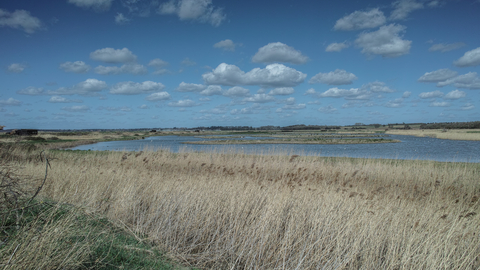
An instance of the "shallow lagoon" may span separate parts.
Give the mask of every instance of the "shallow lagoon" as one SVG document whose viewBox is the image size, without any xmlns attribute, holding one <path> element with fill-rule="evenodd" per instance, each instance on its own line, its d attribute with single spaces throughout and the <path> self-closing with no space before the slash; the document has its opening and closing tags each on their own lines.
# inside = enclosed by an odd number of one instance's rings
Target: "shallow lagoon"
<svg viewBox="0 0 480 270">
<path fill-rule="evenodd" d="M 103 142 L 75 147 L 71 150 L 90 150 L 103 151 L 107 150 L 116 151 L 133 151 L 165 149 L 175 152 L 182 151 L 201 151 L 205 152 L 214 151 L 223 151 L 232 150 L 258 154 L 272 154 L 276 153 L 321 156 L 344 157 L 373 158 L 396 159 L 411 159 L 444 161 L 457 162 L 469 162 L 480 163 L 480 141 L 465 141 L 447 140 L 425 137 L 419 137 L 399 135 L 391 135 L 385 138 L 400 140 L 400 143 L 364 144 L 325 145 L 321 144 L 258 144 L 220 145 L 190 145 L 182 144 L 182 142 L 212 140 L 193 136 L 163 136 L 151 137 L 140 140 Z M 266 137 L 245 136 L 242 140 L 249 139 L 261 140 L 270 138 Z"/>
</svg>

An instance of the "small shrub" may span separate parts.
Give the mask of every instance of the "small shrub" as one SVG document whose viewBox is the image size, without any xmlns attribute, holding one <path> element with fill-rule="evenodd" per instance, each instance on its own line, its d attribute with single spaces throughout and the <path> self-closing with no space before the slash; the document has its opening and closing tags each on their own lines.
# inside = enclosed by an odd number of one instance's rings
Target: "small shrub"
<svg viewBox="0 0 480 270">
<path fill-rule="evenodd" d="M 34 141 L 45 141 L 45 138 L 39 137 L 26 137 L 24 138 L 23 139 L 23 140 Z"/>
</svg>

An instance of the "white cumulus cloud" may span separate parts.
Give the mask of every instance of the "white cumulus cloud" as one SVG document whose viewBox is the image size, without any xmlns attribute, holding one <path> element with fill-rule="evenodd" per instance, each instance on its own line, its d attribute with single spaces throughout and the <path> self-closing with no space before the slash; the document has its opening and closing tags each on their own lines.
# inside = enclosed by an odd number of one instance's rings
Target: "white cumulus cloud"
<svg viewBox="0 0 480 270">
<path fill-rule="evenodd" d="M 218 95 L 222 95 L 222 90 L 221 86 L 215 85 L 209 85 L 208 87 L 200 92 L 201 95 L 208 96 Z"/>
<path fill-rule="evenodd" d="M 292 105 L 286 104 L 288 105 L 284 105 L 281 109 L 282 110 L 299 110 L 304 109 L 306 108 L 306 104 L 290 104 Z"/>
<path fill-rule="evenodd" d="M 206 86 L 201 84 L 197 84 L 181 82 L 179 86 L 176 89 L 176 91 L 181 92 L 201 92 L 201 91 L 206 89 L 208 87 Z"/>
<path fill-rule="evenodd" d="M 464 91 L 454 90 L 446 94 L 444 98 L 453 100 L 462 98 L 466 97 L 466 93 Z"/>
<path fill-rule="evenodd" d="M 11 98 L 10 98 L 6 100 L 0 100 L 0 106 L 18 106 L 22 104 L 22 102 L 18 100 Z"/>
<path fill-rule="evenodd" d="M 454 66 L 455 65 L 458 67 L 468 67 L 480 65 L 480 47 L 477 48 L 469 51 L 468 51 L 460 58 L 454 62 Z"/>
<path fill-rule="evenodd" d="M 119 67 L 117 66 L 101 66 L 103 65 L 98 66 L 94 69 L 96 74 L 105 75 L 115 75 L 127 73 L 135 75 L 139 75 L 146 74 L 149 72 L 145 66 L 138 64 L 125 64 Z"/>
<path fill-rule="evenodd" d="M 348 31 L 365 29 L 370 28 L 374 28 L 385 24 L 386 19 L 382 11 L 380 11 L 377 7 L 368 11 L 356 11 L 338 20 L 337 21 L 334 27 L 335 30 L 339 30 Z"/>
<path fill-rule="evenodd" d="M 275 98 L 273 96 L 266 94 L 255 94 L 251 97 L 249 97 L 242 100 L 246 102 L 260 103 L 264 103 L 271 102 L 275 101 Z"/>
<path fill-rule="evenodd" d="M 86 96 L 94 96 L 99 94 L 97 93 L 107 88 L 107 86 L 106 82 L 95 79 L 88 79 L 84 81 L 79 83 L 74 86 L 69 88 L 63 87 L 56 90 L 46 92 L 48 93 L 46 94 L 53 95 L 74 95 L 76 94 Z"/>
<path fill-rule="evenodd" d="M 92 8 L 96 11 L 104 11 L 109 10 L 113 1 L 114 0 L 68 0 L 68 3 L 70 3 L 83 8 Z"/>
<path fill-rule="evenodd" d="M 90 53 L 90 58 L 94 60 L 103 62 L 108 63 L 127 63 L 134 62 L 137 60 L 137 56 L 133 54 L 130 50 L 126 48 L 121 49 L 107 48 L 100 49 Z"/>
<path fill-rule="evenodd" d="M 80 100 L 71 100 L 64 97 L 58 96 L 52 96 L 48 101 L 48 102 L 53 103 L 81 103 L 84 101 Z"/>
<path fill-rule="evenodd" d="M 327 73 L 319 73 L 317 74 L 309 80 L 310 85 L 311 84 L 318 83 L 322 83 L 330 85 L 341 85 L 352 84 L 354 80 L 355 80 L 359 79 L 352 73 L 350 73 L 344 70 L 339 69 L 335 69 L 337 70 Z"/>
<path fill-rule="evenodd" d="M 266 63 L 283 62 L 295 64 L 304 64 L 309 60 L 307 56 L 302 55 L 300 51 L 295 50 L 294 48 L 280 42 L 270 43 L 260 48 L 257 53 L 253 56 L 252 61 L 258 63 Z"/>
<path fill-rule="evenodd" d="M 336 87 L 332 88 L 331 88 L 324 92 L 318 95 L 321 97 L 341 98 L 352 99 L 362 99 L 366 98 L 367 92 L 368 91 L 361 90 L 357 88 L 353 88 L 349 90 L 345 89 L 340 89 Z"/>
<path fill-rule="evenodd" d="M 162 75 L 166 74 L 170 72 L 169 70 L 165 69 L 169 64 L 169 63 L 165 61 L 158 58 L 151 60 L 148 65 L 154 67 L 156 70 L 151 74 L 158 75 Z"/>
<path fill-rule="evenodd" d="M 170 70 L 164 69 L 158 69 L 155 71 L 151 73 L 154 75 L 164 75 L 172 72 L 168 71 Z"/>
<path fill-rule="evenodd" d="M 256 68 L 246 73 L 241 70 L 237 66 L 224 63 L 222 63 L 215 69 L 208 73 L 202 75 L 203 78 L 206 84 L 225 85 L 233 86 L 236 85 L 255 85 L 269 87 L 291 87 L 296 86 L 304 81 L 307 75 L 294 69 L 281 64 L 271 64 L 266 66 L 265 69 Z"/>
<path fill-rule="evenodd" d="M 30 15 L 30 12 L 25 10 L 16 10 L 12 13 L 2 9 L 0 9 L 0 27 L 10 27 L 16 29 L 22 28 L 26 33 L 31 34 L 40 29 L 41 29 L 42 25 L 40 19 Z"/>
<path fill-rule="evenodd" d="M 167 105 L 169 106 L 176 107 L 190 107 L 197 106 L 197 104 L 193 101 L 189 99 L 185 99 L 187 100 L 182 100 L 171 102 Z"/>
<path fill-rule="evenodd" d="M 86 62 L 80 61 L 76 61 L 74 62 L 67 62 L 60 64 L 60 69 L 64 70 L 65 72 L 82 73 L 86 73 L 90 70 L 90 66 L 85 63 Z"/>
<path fill-rule="evenodd" d="M 471 110 L 475 108 L 475 106 L 471 103 L 467 103 L 461 107 L 461 110 Z"/>
<path fill-rule="evenodd" d="M 287 98 L 284 102 L 288 105 L 293 105 L 297 102 L 296 101 L 294 97 L 291 97 Z"/>
<path fill-rule="evenodd" d="M 350 47 L 348 46 L 350 45 L 345 42 L 341 43 L 332 43 L 327 46 L 325 50 L 327 52 L 339 52 L 346 48 Z"/>
<path fill-rule="evenodd" d="M 290 87 L 281 87 L 279 88 L 275 88 L 271 90 L 268 94 L 271 95 L 289 95 L 294 93 L 295 92 L 294 88 Z"/>
<path fill-rule="evenodd" d="M 197 64 L 197 63 L 193 61 L 187 57 L 183 60 L 182 60 L 181 64 L 185 66 L 193 66 Z"/>
<path fill-rule="evenodd" d="M 457 76 L 458 73 L 449 69 L 442 69 L 431 72 L 426 73 L 417 80 L 420 82 L 439 82 L 447 80 Z"/>
<path fill-rule="evenodd" d="M 355 43 L 362 48 L 362 53 L 369 55 L 380 55 L 383 57 L 391 58 L 396 57 L 403 55 L 408 54 L 410 50 L 412 41 L 407 40 L 403 40 L 399 33 L 405 32 L 406 27 L 401 25 L 391 24 L 390 25 L 382 26 L 379 30 L 372 32 L 365 32 L 360 34 Z"/>
<path fill-rule="evenodd" d="M 149 66 L 151 66 L 157 68 L 163 68 L 169 65 L 169 63 L 158 58 L 151 60 L 148 65 Z"/>
<path fill-rule="evenodd" d="M 420 3 L 414 0 L 401 0 L 391 3 L 394 8 L 389 18 L 391 20 L 403 20 L 407 18 L 410 13 L 414 11 L 419 9 L 423 9 L 423 3 Z"/>
<path fill-rule="evenodd" d="M 250 91 L 247 89 L 242 87 L 236 86 L 226 90 L 223 94 L 224 96 L 231 97 L 245 97 L 250 96 Z"/>
<path fill-rule="evenodd" d="M 127 82 L 122 82 L 118 83 L 112 87 L 111 86 L 110 93 L 110 94 L 131 95 L 150 93 L 155 92 L 161 91 L 166 87 L 161 83 L 159 83 L 151 81 L 145 81 L 141 83 L 131 82 L 133 81 L 129 81 Z"/>
<path fill-rule="evenodd" d="M 403 103 L 404 99 L 402 98 L 396 98 L 398 99 L 388 101 L 385 105 L 385 107 L 392 108 L 398 108 L 403 107 Z"/>
<path fill-rule="evenodd" d="M 158 12 L 160 14 L 174 14 L 178 16 L 180 20 L 184 21 L 187 20 L 191 20 L 200 22 L 205 23 L 209 23 L 214 26 L 217 27 L 226 19 L 226 15 L 224 13 L 222 8 L 215 7 L 212 3 L 212 0 L 171 0 L 167 2 L 160 5 Z"/>
<path fill-rule="evenodd" d="M 84 105 L 79 105 L 81 106 L 77 106 L 63 107 L 60 109 L 71 112 L 86 112 L 90 110 L 90 108 L 88 106 Z"/>
<path fill-rule="evenodd" d="M 432 45 L 429 49 L 429 51 L 435 51 L 446 52 L 461 48 L 462 47 L 466 45 L 467 44 L 460 42 L 456 42 L 458 43 L 447 44 L 439 43 L 441 44 L 436 44 Z"/>
<path fill-rule="evenodd" d="M 410 97 L 412 93 L 409 91 L 405 91 L 402 96 L 402 98 L 406 98 Z"/>
<path fill-rule="evenodd" d="M 235 51 L 236 44 L 231 40 L 229 39 L 225 39 L 227 40 L 223 40 L 213 45 L 214 48 L 219 48 L 228 51 Z"/>
<path fill-rule="evenodd" d="M 304 94 L 305 95 L 314 95 L 318 93 L 314 90 L 316 89 L 311 88 L 307 90 Z"/>
<path fill-rule="evenodd" d="M 7 69 L 10 72 L 16 73 L 20 73 L 23 72 L 26 67 L 26 65 L 17 63 L 12 63 L 14 64 L 9 65 Z"/>
<path fill-rule="evenodd" d="M 333 113 L 337 111 L 337 109 L 331 105 L 327 105 L 329 106 L 321 107 L 319 108 L 318 111 L 324 113 Z"/>
<path fill-rule="evenodd" d="M 386 85 L 385 83 L 377 81 L 369 83 L 363 85 L 361 88 L 361 90 L 367 90 L 372 92 L 373 93 L 392 93 L 396 91 L 392 89 L 387 86 Z"/>
<path fill-rule="evenodd" d="M 450 105 L 450 103 L 446 102 L 433 102 L 428 105 L 431 107 L 449 107 Z"/>
<path fill-rule="evenodd" d="M 469 72 L 469 73 L 462 75 L 457 76 L 453 78 L 443 81 L 437 83 L 437 86 L 441 87 L 452 84 L 456 87 L 458 88 L 475 89 L 480 89 L 480 78 L 478 77 L 476 72 Z"/>
<path fill-rule="evenodd" d="M 168 92 L 164 91 L 160 92 L 153 93 L 146 97 L 145 100 L 152 101 L 154 101 L 167 100 L 171 98 L 171 96 Z M 144 109 L 146 107 L 149 108 L 145 105 L 143 105 L 139 108 Z M 142 106 L 146 106 L 144 107 Z"/>
<path fill-rule="evenodd" d="M 38 95 L 42 95 L 46 94 L 43 88 L 31 87 L 27 87 L 27 88 L 16 91 L 17 94 L 26 95 L 30 95 L 34 96 Z"/>
<path fill-rule="evenodd" d="M 123 24 L 127 23 L 131 20 L 127 18 L 122 14 L 124 13 L 117 13 L 117 15 L 115 17 L 115 23 L 120 25 Z"/>
<path fill-rule="evenodd" d="M 436 90 L 437 91 L 427 92 L 423 92 L 419 94 L 419 97 L 423 99 L 436 98 L 443 97 L 444 95 L 444 93 L 440 91 Z"/>
</svg>

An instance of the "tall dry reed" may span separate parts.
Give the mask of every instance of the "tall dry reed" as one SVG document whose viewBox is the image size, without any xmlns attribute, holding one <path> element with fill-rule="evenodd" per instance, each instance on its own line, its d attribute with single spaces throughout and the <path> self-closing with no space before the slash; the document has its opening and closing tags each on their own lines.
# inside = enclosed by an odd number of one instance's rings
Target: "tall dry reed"
<svg viewBox="0 0 480 270">
<path fill-rule="evenodd" d="M 480 220 L 479 216 L 480 174 L 478 164 L 447 163 L 416 161 L 328 158 L 281 155 L 253 155 L 223 151 L 216 153 L 172 153 L 168 151 L 71 153 L 50 151 L 51 158 L 55 158 L 49 180 L 45 185 L 41 195 L 56 200 L 81 206 L 91 211 L 104 214 L 167 251 L 176 258 L 197 267 L 217 269 L 478 269 L 480 265 Z M 41 163 L 30 161 L 22 165 L 29 174 L 38 174 Z"/>
</svg>

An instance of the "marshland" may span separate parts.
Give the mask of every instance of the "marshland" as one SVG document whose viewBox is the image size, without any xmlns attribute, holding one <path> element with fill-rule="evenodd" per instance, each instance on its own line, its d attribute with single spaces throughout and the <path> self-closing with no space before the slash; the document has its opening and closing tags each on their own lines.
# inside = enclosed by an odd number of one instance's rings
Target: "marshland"
<svg viewBox="0 0 480 270">
<path fill-rule="evenodd" d="M 135 261 L 129 268 L 160 268 L 158 260 L 169 269 L 184 267 L 202 269 L 478 269 L 480 265 L 479 211 L 480 205 L 480 166 L 476 163 L 465 163 L 388 159 L 368 159 L 295 155 L 288 152 L 257 155 L 224 148 L 215 152 L 199 152 L 159 150 L 147 150 L 134 152 L 116 151 L 71 151 L 48 149 L 39 156 L 41 148 L 55 148 L 50 144 L 4 144 L 2 148 L 2 193 L 7 194 L 14 187 L 24 195 L 24 209 L 3 208 L 2 228 L 1 265 L 6 269 L 27 268 L 41 261 L 44 268 L 87 268 L 93 265 L 129 265 L 117 258 L 135 252 L 151 264 L 142 267 Z M 40 213 L 36 219 L 22 222 L 35 209 Z M 28 199 L 40 188 L 40 192 L 32 201 Z"/>
</svg>

